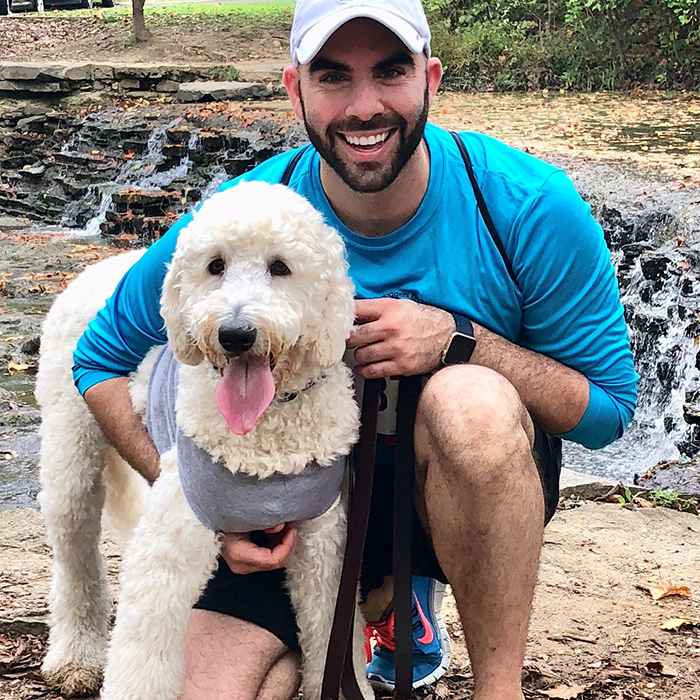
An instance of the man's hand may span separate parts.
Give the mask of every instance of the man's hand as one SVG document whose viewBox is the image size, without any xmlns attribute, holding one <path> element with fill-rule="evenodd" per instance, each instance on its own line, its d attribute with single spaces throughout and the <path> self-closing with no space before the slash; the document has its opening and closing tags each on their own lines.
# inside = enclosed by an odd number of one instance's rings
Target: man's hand
<svg viewBox="0 0 700 700">
<path fill-rule="evenodd" d="M 442 353 L 455 329 L 454 318 L 446 311 L 407 300 L 383 298 L 356 301 L 356 325 L 351 333 L 346 347 L 355 349 L 354 357 L 356 362 L 355 372 L 364 378 L 369 379 L 396 376 L 407 376 L 429 372 L 439 367 Z"/>
<path fill-rule="evenodd" d="M 221 554 L 234 574 L 246 574 L 285 568 L 296 546 L 298 531 L 294 525 L 287 523 L 263 530 L 268 537 L 271 546 L 259 546 L 251 540 L 251 533 L 221 534 Z"/>
</svg>

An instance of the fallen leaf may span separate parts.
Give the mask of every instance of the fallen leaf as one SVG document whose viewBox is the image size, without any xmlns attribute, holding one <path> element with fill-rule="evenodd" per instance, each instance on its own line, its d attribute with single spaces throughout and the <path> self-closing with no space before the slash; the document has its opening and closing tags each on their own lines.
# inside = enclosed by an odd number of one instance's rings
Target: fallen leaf
<svg viewBox="0 0 700 700">
<path fill-rule="evenodd" d="M 657 601 L 663 598 L 674 596 L 687 596 L 691 595 L 691 591 L 687 586 L 681 585 L 667 585 L 656 583 L 649 583 L 647 584 L 637 584 L 636 586 L 638 589 L 647 591 L 652 596 L 653 600 Z"/>
<path fill-rule="evenodd" d="M 7 364 L 7 369 L 11 372 L 16 371 L 16 372 L 28 370 L 29 365 L 25 363 L 17 363 L 11 360 Z"/>
<path fill-rule="evenodd" d="M 646 663 L 647 672 L 653 675 L 660 675 L 668 677 L 675 677 L 679 675 L 677 671 L 668 665 L 658 661 Z"/>
<path fill-rule="evenodd" d="M 675 618 L 662 622 L 659 626 L 660 628 L 666 630 L 677 630 L 687 626 L 693 626 L 698 623 L 696 623 L 686 618 Z"/>
<path fill-rule="evenodd" d="M 587 690 L 587 686 L 578 686 L 580 685 L 570 686 L 560 685 L 556 687 L 548 690 L 540 690 L 539 693 L 553 699 L 562 700 L 572 700 L 580 695 Z"/>
</svg>

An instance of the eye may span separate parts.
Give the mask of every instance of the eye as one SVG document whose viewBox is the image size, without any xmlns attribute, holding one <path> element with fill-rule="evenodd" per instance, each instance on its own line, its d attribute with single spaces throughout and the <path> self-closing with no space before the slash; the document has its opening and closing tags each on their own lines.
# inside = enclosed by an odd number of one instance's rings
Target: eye
<svg viewBox="0 0 700 700">
<path fill-rule="evenodd" d="M 276 259 L 270 263 L 269 267 L 269 271 L 272 276 L 286 276 L 291 275 L 291 271 L 285 262 L 280 259 Z"/>
<path fill-rule="evenodd" d="M 225 265 L 224 261 L 220 258 L 216 258 L 209 263 L 208 268 L 209 273 L 214 276 L 219 276 L 223 274 L 225 270 Z"/>
<path fill-rule="evenodd" d="M 335 73 L 329 73 L 322 76 L 319 81 L 323 84 L 336 85 L 346 81 L 347 79 L 346 75 L 342 73 Z"/>
</svg>

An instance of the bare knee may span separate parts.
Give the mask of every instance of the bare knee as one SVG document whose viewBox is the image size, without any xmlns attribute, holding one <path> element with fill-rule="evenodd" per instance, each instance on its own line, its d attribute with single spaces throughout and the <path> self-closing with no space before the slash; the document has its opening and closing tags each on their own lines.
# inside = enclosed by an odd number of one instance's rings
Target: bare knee
<svg viewBox="0 0 700 700">
<path fill-rule="evenodd" d="M 199 698 L 222 700 L 234 697 L 241 700 L 257 700 L 271 671 L 275 670 L 273 683 L 266 688 L 267 698 L 283 698 L 288 689 L 290 698 L 298 682 L 296 672 L 285 673 L 292 668 L 291 657 L 278 666 L 278 662 L 288 653 L 288 649 L 276 636 L 252 623 L 218 613 L 202 610 L 193 610 L 186 641 L 185 671 L 179 700 L 195 700 Z"/>
<path fill-rule="evenodd" d="M 532 422 L 515 389 L 501 374 L 480 366 L 464 365 L 444 368 L 428 382 L 421 396 L 416 429 L 418 459 L 446 468 L 457 468 L 469 478 L 489 478 L 502 472 L 502 467 L 520 453 L 530 453 L 534 432 Z"/>
</svg>

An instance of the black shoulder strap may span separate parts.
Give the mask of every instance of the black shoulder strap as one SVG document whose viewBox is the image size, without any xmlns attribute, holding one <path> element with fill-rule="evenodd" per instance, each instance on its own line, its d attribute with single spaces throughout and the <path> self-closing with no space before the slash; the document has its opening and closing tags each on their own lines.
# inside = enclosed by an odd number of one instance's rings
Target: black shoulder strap
<svg viewBox="0 0 700 700">
<path fill-rule="evenodd" d="M 511 263 L 507 255 L 501 239 L 496 229 L 487 207 L 481 191 L 477 183 L 472 163 L 465 145 L 460 136 L 454 132 L 450 132 L 456 143 L 460 151 L 463 160 L 472 186 L 479 210 L 486 226 L 502 258 L 510 277 L 518 288 L 518 283 Z"/>
<path fill-rule="evenodd" d="M 287 166 L 280 181 L 281 184 L 288 186 L 290 182 L 293 173 L 299 161 L 303 154 L 307 151 L 310 146 L 308 144 L 307 146 L 298 150 L 298 151 L 290 161 Z"/>
</svg>

